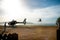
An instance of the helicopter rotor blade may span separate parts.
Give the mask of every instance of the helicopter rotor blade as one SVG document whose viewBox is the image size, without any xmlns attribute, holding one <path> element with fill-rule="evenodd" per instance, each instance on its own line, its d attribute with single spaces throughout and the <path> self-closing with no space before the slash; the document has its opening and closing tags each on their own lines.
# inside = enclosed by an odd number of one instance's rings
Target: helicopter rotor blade
<svg viewBox="0 0 60 40">
<path fill-rule="evenodd" d="M 0 24 L 4 24 L 6 22 L 0 22 Z"/>
<path fill-rule="evenodd" d="M 34 24 L 31 22 L 26 22 L 26 24 Z"/>
<path fill-rule="evenodd" d="M 0 22 L 0 24 L 4 24 L 6 22 Z M 8 23 L 7 21 L 6 23 Z"/>
</svg>

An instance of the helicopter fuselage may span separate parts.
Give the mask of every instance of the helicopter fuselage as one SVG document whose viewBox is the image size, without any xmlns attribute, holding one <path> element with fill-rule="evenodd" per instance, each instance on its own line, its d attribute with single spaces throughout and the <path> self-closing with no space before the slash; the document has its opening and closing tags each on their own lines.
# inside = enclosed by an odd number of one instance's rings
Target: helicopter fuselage
<svg viewBox="0 0 60 40">
<path fill-rule="evenodd" d="M 12 21 L 7 24 L 9 25 L 14 25 L 18 22 L 16 21 Z"/>
</svg>

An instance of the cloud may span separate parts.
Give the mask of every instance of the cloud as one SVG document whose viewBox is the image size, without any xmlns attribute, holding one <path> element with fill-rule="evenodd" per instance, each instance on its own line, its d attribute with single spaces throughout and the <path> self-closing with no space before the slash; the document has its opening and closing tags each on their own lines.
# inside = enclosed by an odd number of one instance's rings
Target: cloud
<svg viewBox="0 0 60 40">
<path fill-rule="evenodd" d="M 25 2 L 28 7 L 33 8 L 44 8 L 52 6 L 60 5 L 60 0 L 26 0 Z"/>
</svg>

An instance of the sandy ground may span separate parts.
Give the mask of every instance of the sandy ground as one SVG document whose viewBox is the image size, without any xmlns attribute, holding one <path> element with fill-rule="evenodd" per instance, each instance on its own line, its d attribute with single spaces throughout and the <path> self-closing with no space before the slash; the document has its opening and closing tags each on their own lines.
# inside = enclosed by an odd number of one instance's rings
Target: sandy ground
<svg viewBox="0 0 60 40">
<path fill-rule="evenodd" d="M 7 28 L 6 33 L 17 33 L 19 38 L 17 39 L 22 40 L 56 40 L 56 34 L 57 26 L 28 26 L 30 27 L 26 26 L 19 26 L 15 28 Z M 0 30 L 2 29 L 1 27 Z"/>
</svg>

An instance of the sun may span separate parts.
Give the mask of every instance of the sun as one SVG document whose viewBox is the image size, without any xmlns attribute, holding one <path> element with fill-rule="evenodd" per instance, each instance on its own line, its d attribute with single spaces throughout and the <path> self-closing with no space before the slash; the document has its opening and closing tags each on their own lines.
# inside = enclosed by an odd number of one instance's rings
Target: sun
<svg viewBox="0 0 60 40">
<path fill-rule="evenodd" d="M 7 19 L 9 19 L 6 21 L 14 19 L 22 18 L 25 18 L 26 16 L 26 14 L 27 12 L 22 3 L 22 0 L 4 0 L 3 2 L 5 3 L 2 3 L 2 8 L 6 9 L 5 10 L 5 13 L 4 18 Z"/>
</svg>

